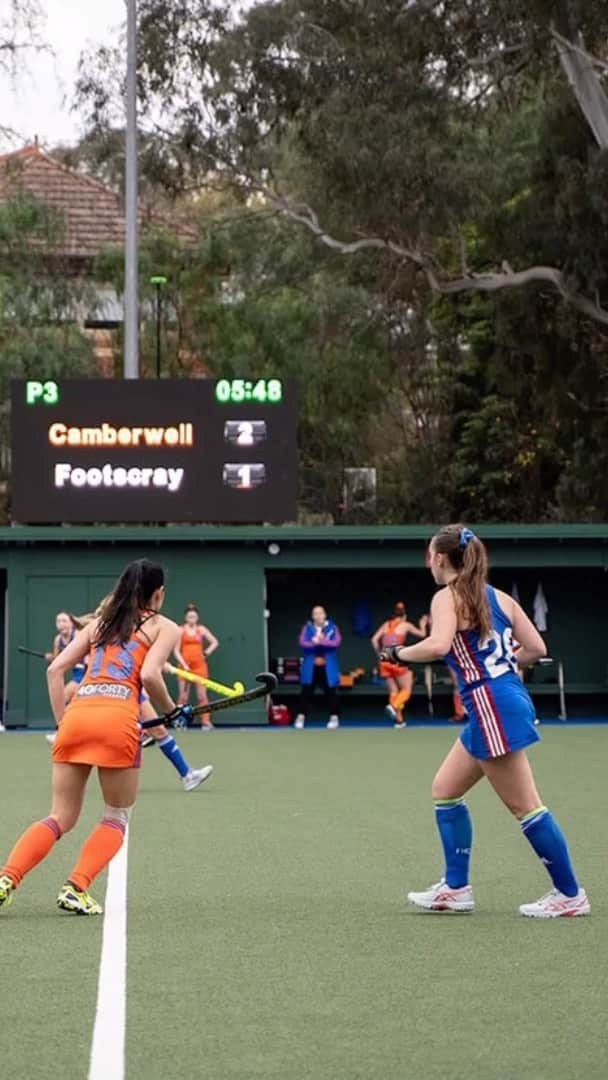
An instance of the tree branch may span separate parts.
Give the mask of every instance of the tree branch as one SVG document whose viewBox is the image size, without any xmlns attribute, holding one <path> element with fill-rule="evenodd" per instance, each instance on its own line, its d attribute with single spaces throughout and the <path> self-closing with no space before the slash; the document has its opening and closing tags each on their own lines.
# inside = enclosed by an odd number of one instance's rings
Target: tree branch
<svg viewBox="0 0 608 1080">
<path fill-rule="evenodd" d="M 439 5 L 442 0 L 409 0 L 397 15 L 395 22 L 398 24 L 413 16 L 418 16 L 432 13 Z"/>
<path fill-rule="evenodd" d="M 597 57 L 581 45 L 571 41 L 558 32 L 555 27 L 551 27 L 550 32 L 552 37 L 556 43 L 579 54 L 584 59 L 585 59 L 592 68 L 596 68 L 604 73 L 608 73 L 608 64 Z"/>
<path fill-rule="evenodd" d="M 258 189 L 275 207 L 292 220 L 303 225 L 327 247 L 343 255 L 350 255 L 367 250 L 385 250 L 415 264 L 424 274 L 432 290 L 443 295 L 452 295 L 468 291 L 490 292 L 521 287 L 538 283 L 551 285 L 571 307 L 602 325 L 608 326 L 608 310 L 569 285 L 563 272 L 555 267 L 539 265 L 516 271 L 504 262 L 501 270 L 481 273 L 469 272 L 460 277 L 444 280 L 438 276 L 430 256 L 422 252 L 379 237 L 365 237 L 352 241 L 342 241 L 328 233 L 322 226 L 315 211 L 306 204 L 293 202 L 264 185 L 259 185 Z"/>
<path fill-rule="evenodd" d="M 473 68 L 488 67 L 497 61 L 504 60 L 506 57 L 526 51 L 529 47 L 527 41 L 523 41 L 512 45 L 505 45 L 492 50 L 488 53 L 473 57 L 467 57 L 464 66 Z"/>
<path fill-rule="evenodd" d="M 427 270 L 427 278 L 432 288 L 445 295 L 455 294 L 469 290 L 491 292 L 507 288 L 515 288 L 537 283 L 550 284 L 559 292 L 565 302 L 583 314 L 608 327 L 608 310 L 569 286 L 562 271 L 554 267 L 538 265 L 516 272 L 506 265 L 501 272 L 473 273 L 464 277 L 443 282 L 438 280 L 432 271 Z"/>
<path fill-rule="evenodd" d="M 594 58 L 585 50 L 582 37 L 579 32 L 576 43 L 561 36 L 552 26 L 551 31 L 558 53 L 561 65 L 570 83 L 580 108 L 599 146 L 603 149 L 608 149 L 608 99 L 594 66 Z"/>
<path fill-rule="evenodd" d="M 424 268 L 426 261 L 423 255 L 417 251 L 378 237 L 365 237 L 352 241 L 341 241 L 334 237 L 323 229 L 316 213 L 309 205 L 291 201 L 265 185 L 255 183 L 256 189 L 276 207 L 291 219 L 305 226 L 326 246 L 344 255 L 356 254 L 361 251 L 374 249 L 390 251 Z"/>
</svg>

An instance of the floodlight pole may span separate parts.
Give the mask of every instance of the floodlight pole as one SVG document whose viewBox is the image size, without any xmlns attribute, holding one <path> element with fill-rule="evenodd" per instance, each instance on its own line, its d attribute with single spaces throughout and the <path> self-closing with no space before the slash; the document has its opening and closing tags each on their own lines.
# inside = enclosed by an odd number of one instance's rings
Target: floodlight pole
<svg viewBox="0 0 608 1080">
<path fill-rule="evenodd" d="M 127 0 L 127 67 L 126 90 L 126 167 L 125 190 L 125 216 L 126 220 L 125 251 L 124 328 L 124 366 L 123 371 L 125 379 L 135 379 L 139 377 L 138 274 L 138 146 L 137 123 L 137 0 Z"/>
</svg>

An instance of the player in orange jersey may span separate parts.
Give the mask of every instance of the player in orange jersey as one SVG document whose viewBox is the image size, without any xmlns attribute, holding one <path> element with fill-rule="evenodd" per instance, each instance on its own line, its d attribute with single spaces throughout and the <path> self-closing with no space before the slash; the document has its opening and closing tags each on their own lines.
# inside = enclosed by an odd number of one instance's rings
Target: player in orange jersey
<svg viewBox="0 0 608 1080">
<path fill-rule="evenodd" d="M 97 767 L 105 806 L 101 821 L 85 841 L 76 862 L 58 896 L 57 905 L 66 911 L 86 915 L 101 914 L 101 907 L 88 893 L 89 885 L 120 849 L 137 792 L 141 751 L 138 719 L 142 690 L 149 695 L 156 710 L 172 719 L 187 716 L 189 710 L 176 707 L 165 685 L 161 672 L 180 635 L 176 624 L 159 613 L 164 599 L 164 575 L 161 566 L 141 558 L 125 568 L 100 616 L 85 626 L 48 667 L 47 678 L 51 705 L 59 730 L 53 749 L 52 804 L 49 816 L 31 825 L 17 841 L 0 871 L 0 906 L 8 904 L 24 876 L 48 854 L 58 839 L 76 824 L 81 811 L 87 781 L 92 768 Z M 65 672 L 88 656 L 87 672 L 72 702 L 66 708 L 63 683 Z"/>
<path fill-rule="evenodd" d="M 174 737 L 165 725 L 159 724 L 158 726 L 147 730 L 141 739 L 142 749 L 147 746 L 156 744 L 162 753 L 173 766 L 180 777 L 183 789 L 187 792 L 193 791 L 201 785 L 213 772 L 213 766 L 209 765 L 196 769 L 190 767 Z M 80 628 L 103 616 L 105 610 L 113 597 L 109 594 L 103 598 L 95 611 L 77 616 L 71 616 L 75 624 Z M 142 694 L 140 698 L 139 720 L 143 722 L 154 719 L 157 714 L 146 694 Z"/>
<path fill-rule="evenodd" d="M 402 729 L 406 726 L 403 710 L 412 693 L 413 685 L 413 673 L 409 667 L 380 660 L 379 673 L 385 679 L 389 695 L 389 702 L 386 707 L 387 714 L 393 719 L 395 728 Z M 389 646 L 394 645 L 403 646 L 409 634 L 418 638 L 425 638 L 427 631 L 427 617 L 423 615 L 418 626 L 408 621 L 405 606 L 401 600 L 395 604 L 392 616 L 381 625 L 371 639 L 372 646 L 377 654 Z"/>
<path fill-rule="evenodd" d="M 174 653 L 179 666 L 204 678 L 209 677 L 207 658 L 219 647 L 219 641 L 211 631 L 201 623 L 198 608 L 191 602 L 185 609 L 179 644 Z M 207 689 L 203 685 L 190 683 L 183 679 L 178 679 L 178 705 L 186 705 L 189 701 L 191 686 L 195 685 L 198 703 L 205 705 L 208 701 Z M 201 714 L 201 726 L 203 730 L 213 729 L 209 714 Z"/>
</svg>

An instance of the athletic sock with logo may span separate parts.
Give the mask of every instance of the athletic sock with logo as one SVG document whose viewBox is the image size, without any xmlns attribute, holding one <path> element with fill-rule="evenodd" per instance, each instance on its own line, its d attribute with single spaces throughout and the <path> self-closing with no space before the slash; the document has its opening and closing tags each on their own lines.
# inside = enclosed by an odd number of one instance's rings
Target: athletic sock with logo
<svg viewBox="0 0 608 1080">
<path fill-rule="evenodd" d="M 572 897 L 577 895 L 579 887 L 572 865 L 565 837 L 550 811 L 542 805 L 520 819 L 520 825 L 523 833 L 545 866 L 556 889 L 566 896 Z"/>
<path fill-rule="evenodd" d="M 169 733 L 161 739 L 157 741 L 157 745 L 166 758 L 171 762 L 182 778 L 186 776 L 190 771 L 190 769 L 178 745 Z"/>
<path fill-rule="evenodd" d="M 468 884 L 469 866 L 472 841 L 472 824 L 468 808 L 463 798 L 439 799 L 435 801 L 435 815 L 445 858 L 445 880 L 447 885 L 453 888 L 460 888 Z"/>
</svg>

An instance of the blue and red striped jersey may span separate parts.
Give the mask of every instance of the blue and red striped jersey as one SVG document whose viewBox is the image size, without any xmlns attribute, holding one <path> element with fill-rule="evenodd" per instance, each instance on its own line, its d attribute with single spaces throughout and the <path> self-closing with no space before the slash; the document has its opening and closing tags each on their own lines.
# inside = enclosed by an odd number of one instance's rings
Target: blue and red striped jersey
<svg viewBox="0 0 608 1080">
<path fill-rule="evenodd" d="M 500 606 L 495 591 L 490 585 L 486 585 L 486 593 L 489 605 L 492 630 L 488 638 L 482 639 L 478 630 L 474 629 L 460 630 L 456 633 L 451 648 L 444 658 L 447 664 L 456 674 L 461 692 L 475 685 L 483 684 L 507 674 L 517 674 L 517 666 L 514 648 L 512 624 Z"/>
</svg>

